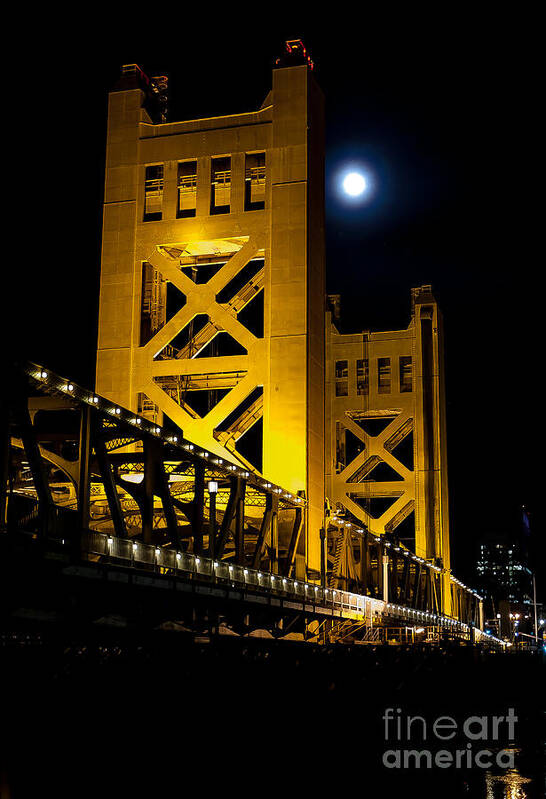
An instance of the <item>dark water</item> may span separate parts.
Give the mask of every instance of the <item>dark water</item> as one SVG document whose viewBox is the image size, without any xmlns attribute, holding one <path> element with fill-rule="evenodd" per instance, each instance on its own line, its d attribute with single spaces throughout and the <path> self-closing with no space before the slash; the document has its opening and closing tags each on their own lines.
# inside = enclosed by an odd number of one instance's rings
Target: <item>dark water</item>
<svg viewBox="0 0 546 799">
<path fill-rule="evenodd" d="M 393 647 L 317 647 L 298 643 L 226 638 L 215 642 L 195 641 L 181 633 L 140 633 L 92 627 L 88 631 L 32 630 L 27 638 L 6 634 L 1 640 L 3 797 L 50 796 L 183 796 L 187 794 L 260 796 L 265 792 L 284 796 L 419 797 L 490 799 L 537 799 L 544 796 L 544 660 L 526 655 L 484 654 L 470 648 L 404 649 Z M 462 729 L 469 716 L 506 716 L 511 708 L 517 719 L 512 740 L 505 729 L 495 740 L 493 735 L 471 743 L 472 751 L 509 749 L 514 755 L 514 768 L 482 768 L 462 762 L 460 768 L 385 768 L 382 758 L 388 749 L 465 751 L 469 742 Z M 401 717 L 420 716 L 428 729 L 413 727 L 410 740 L 398 740 L 393 727 L 387 737 L 384 718 L 387 708 Z M 431 732 L 434 721 L 448 715 L 457 725 L 457 733 L 450 741 L 437 740 Z"/>
</svg>

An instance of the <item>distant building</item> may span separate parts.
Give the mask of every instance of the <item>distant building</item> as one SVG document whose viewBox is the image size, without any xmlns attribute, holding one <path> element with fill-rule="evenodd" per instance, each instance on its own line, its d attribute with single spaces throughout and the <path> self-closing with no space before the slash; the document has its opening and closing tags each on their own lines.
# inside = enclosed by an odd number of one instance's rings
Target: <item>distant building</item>
<svg viewBox="0 0 546 799">
<path fill-rule="evenodd" d="M 531 605 L 533 595 L 532 576 L 527 549 L 524 543 L 506 541 L 493 540 L 480 542 L 477 563 L 477 583 L 481 592 L 496 604 L 503 600 L 513 604 Z"/>
</svg>

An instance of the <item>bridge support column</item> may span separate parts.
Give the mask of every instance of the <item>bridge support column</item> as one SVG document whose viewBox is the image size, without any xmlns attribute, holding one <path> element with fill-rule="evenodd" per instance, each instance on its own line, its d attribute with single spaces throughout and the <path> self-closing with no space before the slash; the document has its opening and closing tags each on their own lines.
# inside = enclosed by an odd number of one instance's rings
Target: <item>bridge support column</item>
<svg viewBox="0 0 546 799">
<path fill-rule="evenodd" d="M 17 391 L 18 385 L 15 389 L 17 393 L 13 410 L 14 418 L 24 449 L 25 454 L 28 461 L 38 501 L 39 525 L 39 534 L 41 538 L 46 538 L 55 529 L 55 510 L 45 466 L 41 456 L 40 450 L 35 431 L 28 407 L 28 401 L 24 393 Z"/>
<path fill-rule="evenodd" d="M 245 483 L 241 480 L 240 482 L 238 494 L 236 502 L 235 519 L 235 552 L 237 565 L 245 566 L 245 552 L 244 529 L 244 510 L 245 488 Z"/>
<path fill-rule="evenodd" d="M 216 490 L 211 490 L 209 482 L 209 539 L 208 554 L 210 558 L 214 559 L 214 555 L 216 534 Z"/>
<path fill-rule="evenodd" d="M 72 542 L 72 555 L 74 559 L 80 559 L 81 540 L 82 532 L 89 528 L 90 482 L 91 428 L 91 409 L 87 406 L 82 406 L 80 413 L 80 425 L 78 457 L 79 461 L 77 493 L 77 529 Z"/>
<path fill-rule="evenodd" d="M 266 505 L 263 516 L 259 534 L 257 539 L 252 567 L 259 570 L 265 546 L 269 545 L 269 550 L 272 551 L 273 543 L 272 533 L 273 523 L 273 519 L 278 510 L 278 494 L 267 493 L 266 498 Z"/>
<path fill-rule="evenodd" d="M 320 531 L 321 551 L 321 586 L 324 588 L 326 585 L 326 541 L 327 539 L 325 527 L 321 527 Z"/>
<path fill-rule="evenodd" d="M 479 599 L 479 629 L 483 631 L 484 629 L 484 613 L 483 600 Z"/>
<path fill-rule="evenodd" d="M 104 438 L 100 434 L 100 419 L 95 417 L 93 426 L 94 428 L 93 432 L 94 446 L 97 464 L 100 472 L 116 536 L 119 538 L 129 538 L 127 531 L 118 493 L 112 470 L 111 463 L 108 456 L 108 452 Z M 142 510 L 142 517 L 143 533 L 145 528 L 145 514 Z M 150 529 L 152 523 L 150 519 Z"/>
<path fill-rule="evenodd" d="M 411 563 L 410 559 L 406 556 L 404 565 L 402 583 L 402 601 L 404 604 L 411 605 L 411 594 L 410 590 L 411 580 Z"/>
<path fill-rule="evenodd" d="M 396 551 L 391 550 L 392 554 L 391 556 L 392 560 L 391 581 L 391 592 L 392 598 L 396 603 L 398 600 L 398 557 Z"/>
<path fill-rule="evenodd" d="M 363 535 L 360 542 L 360 572 L 361 590 L 365 593 L 367 593 L 368 583 L 369 557 L 368 538 Z"/>
<path fill-rule="evenodd" d="M 450 573 L 447 570 L 441 573 L 441 587 L 442 595 L 441 610 L 444 616 L 452 616 L 453 605 L 452 601 Z"/>
<path fill-rule="evenodd" d="M 270 569 L 273 574 L 278 574 L 278 516 L 276 510 L 272 513 L 271 524 L 271 550 Z"/>
<path fill-rule="evenodd" d="M 192 518 L 193 544 L 193 550 L 194 554 L 201 554 L 203 549 L 203 528 L 204 506 L 205 478 L 205 468 L 203 464 L 199 463 L 195 463 L 194 482 L 194 512 Z"/>
<path fill-rule="evenodd" d="M 90 408 L 86 406 L 82 406 L 80 414 L 79 459 L 78 492 L 77 500 L 78 516 L 78 526 L 81 530 L 88 527 L 89 523 L 89 470 L 90 448 L 91 416 L 91 412 Z"/>
<path fill-rule="evenodd" d="M 383 554 L 382 559 L 382 597 L 384 602 L 389 602 L 389 558 L 388 554 Z"/>
</svg>

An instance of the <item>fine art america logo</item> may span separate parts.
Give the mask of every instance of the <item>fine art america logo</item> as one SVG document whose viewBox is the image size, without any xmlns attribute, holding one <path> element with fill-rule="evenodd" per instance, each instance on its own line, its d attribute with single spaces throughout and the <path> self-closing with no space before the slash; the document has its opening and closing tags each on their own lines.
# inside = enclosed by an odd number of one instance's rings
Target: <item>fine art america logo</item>
<svg viewBox="0 0 546 799">
<path fill-rule="evenodd" d="M 393 748 L 385 749 L 382 759 L 383 765 L 390 769 L 435 768 L 449 768 L 468 769 L 474 767 L 487 769 L 495 766 L 499 768 L 514 768 L 514 750 L 499 748 L 499 741 L 508 742 L 513 746 L 515 735 L 515 726 L 518 720 L 513 708 L 509 708 L 506 716 L 470 716 L 459 722 L 449 716 L 439 716 L 432 721 L 427 721 L 424 717 L 405 715 L 400 708 L 386 708 L 383 717 L 385 743 Z M 422 748 L 416 748 L 417 741 Z"/>
</svg>

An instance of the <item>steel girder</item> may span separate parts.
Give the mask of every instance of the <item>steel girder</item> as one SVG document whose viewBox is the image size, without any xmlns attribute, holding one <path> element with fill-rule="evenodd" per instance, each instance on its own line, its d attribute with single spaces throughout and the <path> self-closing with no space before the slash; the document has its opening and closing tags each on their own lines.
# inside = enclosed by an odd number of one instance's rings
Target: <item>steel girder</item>
<svg viewBox="0 0 546 799">
<path fill-rule="evenodd" d="M 63 535 L 68 517 L 73 535 L 100 524 L 112 535 L 122 538 L 134 537 L 159 546 L 172 546 L 198 554 L 204 551 L 204 536 L 208 537 L 208 549 L 215 557 L 258 568 L 265 561 L 271 570 L 288 577 L 292 573 L 305 514 L 305 500 L 261 479 L 237 466 L 200 451 L 195 445 L 159 430 L 156 426 L 33 364 L 26 364 L 15 372 L 10 383 L 12 387 L 3 417 L 3 433 L 7 443 L 3 450 L 7 479 L 3 484 L 2 501 L 9 530 L 31 525 L 34 535 L 48 537 Z M 61 507 L 54 501 L 50 486 L 48 453 L 39 443 L 40 435 L 28 411 L 29 399 L 36 391 L 61 398 L 63 406 L 79 415 L 75 492 L 77 499 L 76 508 Z M 32 477 L 32 487 L 23 492 L 9 457 L 9 441 L 20 440 Z M 279 552 L 278 515 L 281 510 L 285 519 L 292 516 L 292 524 L 284 556 Z M 211 483 L 216 483 L 217 493 L 212 501 Z"/>
</svg>

